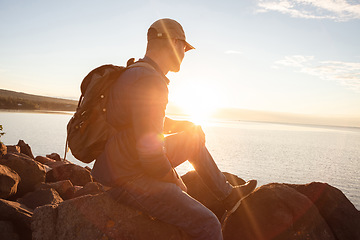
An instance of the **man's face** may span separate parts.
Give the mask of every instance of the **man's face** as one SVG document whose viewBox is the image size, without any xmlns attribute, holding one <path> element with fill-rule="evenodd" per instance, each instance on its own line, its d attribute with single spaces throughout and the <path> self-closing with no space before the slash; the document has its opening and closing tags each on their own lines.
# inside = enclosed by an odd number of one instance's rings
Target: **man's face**
<svg viewBox="0 0 360 240">
<path fill-rule="evenodd" d="M 170 56 L 170 68 L 169 70 L 173 72 L 177 72 L 180 70 L 180 66 L 184 57 L 185 53 L 185 49 L 186 45 L 185 46 L 185 41 L 177 39 L 173 39 L 172 44 L 172 50 Z"/>
</svg>

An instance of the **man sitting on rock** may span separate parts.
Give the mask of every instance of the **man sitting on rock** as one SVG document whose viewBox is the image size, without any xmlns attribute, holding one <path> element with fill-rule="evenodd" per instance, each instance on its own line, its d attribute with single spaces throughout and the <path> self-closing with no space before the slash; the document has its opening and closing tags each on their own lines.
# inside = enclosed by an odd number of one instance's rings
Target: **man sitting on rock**
<svg viewBox="0 0 360 240">
<path fill-rule="evenodd" d="M 194 49 L 186 40 L 182 26 L 173 19 L 160 19 L 152 24 L 149 29 L 147 35 L 148 42 L 145 57 L 139 60 L 142 64 L 128 69 L 119 77 L 111 90 L 107 107 L 107 121 L 118 130 L 117 134 L 109 139 L 102 154 L 96 160 L 92 173 L 95 178 L 103 184 L 114 188 L 109 192 L 117 199 L 141 210 L 155 218 L 174 225 L 183 230 L 191 239 L 222 240 L 221 225 L 216 216 L 207 208 L 186 193 L 187 189 L 185 185 L 173 168 L 187 160 L 191 163 L 203 181 L 217 199 L 223 202 L 225 207 L 229 211 L 234 211 L 242 199 L 249 195 L 256 187 L 256 180 L 252 180 L 241 186 L 232 186 L 219 169 L 205 146 L 205 136 L 201 128 L 188 121 L 176 121 L 165 117 L 165 111 L 168 100 L 168 89 L 169 79 L 165 76 L 169 71 L 178 72 L 186 51 Z M 164 138 L 164 133 L 175 133 Z"/>
</svg>

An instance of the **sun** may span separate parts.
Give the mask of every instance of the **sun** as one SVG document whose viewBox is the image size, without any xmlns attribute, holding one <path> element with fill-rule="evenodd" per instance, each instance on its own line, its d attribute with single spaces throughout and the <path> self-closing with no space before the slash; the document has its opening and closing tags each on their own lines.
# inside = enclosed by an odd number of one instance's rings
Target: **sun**
<svg viewBox="0 0 360 240">
<path fill-rule="evenodd" d="M 181 109 L 183 114 L 188 117 L 190 121 L 198 125 L 205 125 L 210 120 L 212 115 L 218 108 L 218 104 L 219 100 L 216 95 L 214 90 L 210 88 L 204 88 L 204 86 L 199 86 L 194 84 L 185 90 L 186 94 L 182 95 L 175 100 L 176 105 L 178 105 Z"/>
</svg>

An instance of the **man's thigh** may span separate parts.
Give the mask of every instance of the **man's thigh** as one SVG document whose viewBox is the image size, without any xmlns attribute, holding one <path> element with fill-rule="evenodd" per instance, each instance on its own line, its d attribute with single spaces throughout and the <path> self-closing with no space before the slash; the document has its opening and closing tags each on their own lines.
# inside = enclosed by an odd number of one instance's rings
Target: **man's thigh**
<svg viewBox="0 0 360 240">
<path fill-rule="evenodd" d="M 196 134 L 190 133 L 192 132 L 184 131 L 186 132 L 182 132 L 167 136 L 164 141 L 165 143 L 166 154 L 170 162 L 174 168 L 181 164 L 193 156 L 194 152 L 198 150 L 200 142 Z"/>
<path fill-rule="evenodd" d="M 200 203 L 184 192 L 177 186 L 171 183 L 161 182 L 148 177 L 142 177 L 130 183 L 126 184 L 118 190 L 120 194 L 116 197 L 121 201 L 131 206 L 144 211 L 152 217 L 176 226 L 184 231 L 191 236 L 201 239 L 201 236 L 207 236 L 214 235 L 210 239 L 222 239 L 215 236 L 221 236 L 221 227 L 215 215 L 208 209 Z"/>
</svg>

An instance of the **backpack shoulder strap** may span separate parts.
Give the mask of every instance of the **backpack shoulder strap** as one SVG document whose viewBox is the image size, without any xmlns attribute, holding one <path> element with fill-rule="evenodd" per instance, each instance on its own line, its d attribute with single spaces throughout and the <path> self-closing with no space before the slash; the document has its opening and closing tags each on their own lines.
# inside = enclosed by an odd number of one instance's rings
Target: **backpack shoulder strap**
<svg viewBox="0 0 360 240">
<path fill-rule="evenodd" d="M 141 61 L 137 61 L 139 62 L 136 62 L 127 67 L 129 70 L 129 68 L 140 67 L 144 67 L 148 69 L 155 70 L 155 68 L 153 66 L 146 62 Z"/>
</svg>

